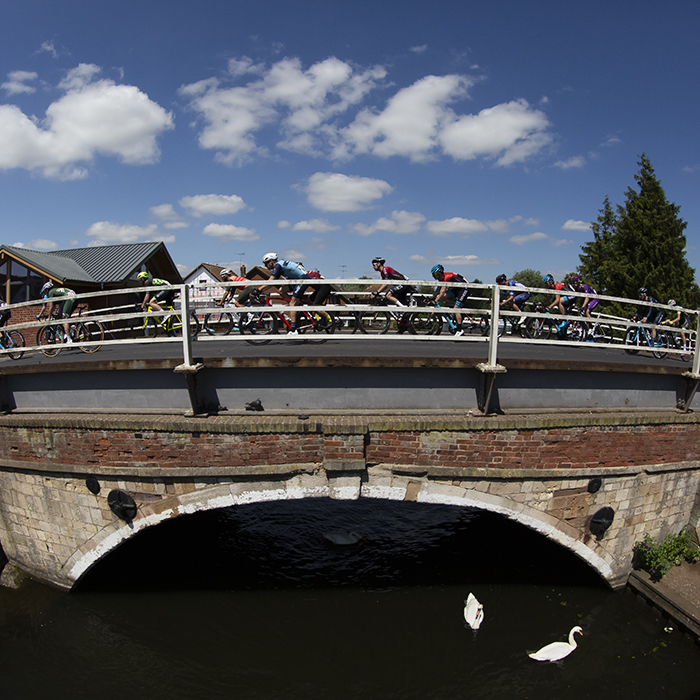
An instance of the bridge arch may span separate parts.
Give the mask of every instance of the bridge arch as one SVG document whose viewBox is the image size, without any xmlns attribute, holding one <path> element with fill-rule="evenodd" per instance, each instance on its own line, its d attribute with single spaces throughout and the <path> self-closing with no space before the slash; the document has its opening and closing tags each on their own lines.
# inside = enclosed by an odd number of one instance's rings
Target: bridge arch
<svg viewBox="0 0 700 700">
<path fill-rule="evenodd" d="M 323 470 L 310 474 L 300 474 L 287 479 L 270 481 L 213 483 L 186 494 L 170 496 L 154 503 L 140 505 L 138 515 L 131 524 L 116 520 L 86 542 L 69 558 L 63 568 L 65 575 L 74 585 L 100 560 L 120 545 L 138 533 L 175 517 L 228 507 L 255 503 L 316 498 L 343 500 L 369 499 L 403 501 L 474 508 L 498 514 L 533 530 L 564 547 L 583 560 L 609 584 L 615 587 L 622 568 L 605 545 L 561 519 L 509 497 L 420 477 L 398 475 L 388 468 L 369 468 L 366 478 L 354 475 L 329 477 Z"/>
</svg>

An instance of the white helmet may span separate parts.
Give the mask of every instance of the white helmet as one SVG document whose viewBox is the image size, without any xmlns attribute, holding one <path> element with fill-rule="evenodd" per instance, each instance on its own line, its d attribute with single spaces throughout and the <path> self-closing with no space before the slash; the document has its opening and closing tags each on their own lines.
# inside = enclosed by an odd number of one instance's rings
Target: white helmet
<svg viewBox="0 0 700 700">
<path fill-rule="evenodd" d="M 276 253 L 268 253 L 263 256 L 262 260 L 263 264 L 266 264 L 271 261 L 277 261 L 278 257 Z"/>
<path fill-rule="evenodd" d="M 220 276 L 223 278 L 233 274 L 232 270 L 228 269 L 223 269 L 222 271 L 221 269 Z"/>
<path fill-rule="evenodd" d="M 53 288 L 53 282 L 49 280 L 41 287 L 40 294 L 43 295 L 49 292 L 49 290 Z"/>
</svg>

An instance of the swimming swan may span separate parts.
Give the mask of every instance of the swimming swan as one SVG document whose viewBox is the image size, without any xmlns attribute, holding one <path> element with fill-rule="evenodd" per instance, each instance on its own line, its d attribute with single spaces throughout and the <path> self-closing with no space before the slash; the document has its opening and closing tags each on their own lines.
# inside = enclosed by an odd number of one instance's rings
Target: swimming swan
<svg viewBox="0 0 700 700">
<path fill-rule="evenodd" d="M 465 600 L 464 617 L 468 625 L 475 630 L 479 628 L 484 618 L 483 605 L 479 603 L 475 596 L 470 592 L 466 601 Z"/>
<path fill-rule="evenodd" d="M 556 661 L 562 659 L 567 656 L 577 648 L 574 638 L 574 633 L 579 633 L 583 635 L 583 631 L 580 626 L 576 626 L 571 629 L 569 635 L 568 642 L 554 642 L 547 645 L 536 652 L 529 654 L 530 658 L 539 661 Z"/>
</svg>

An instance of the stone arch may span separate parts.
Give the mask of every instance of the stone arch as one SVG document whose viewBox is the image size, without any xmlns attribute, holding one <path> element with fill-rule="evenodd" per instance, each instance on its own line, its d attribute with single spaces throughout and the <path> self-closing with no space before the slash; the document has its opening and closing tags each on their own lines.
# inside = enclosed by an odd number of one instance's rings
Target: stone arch
<svg viewBox="0 0 700 700">
<path fill-rule="evenodd" d="M 354 475 L 330 477 L 323 471 L 272 481 L 218 483 L 143 506 L 132 523 L 115 521 L 85 543 L 70 558 L 63 567 L 69 586 L 73 585 L 95 564 L 115 548 L 141 531 L 171 518 L 203 511 L 253 503 L 310 498 L 331 498 L 339 500 L 370 499 L 408 501 L 476 508 L 496 513 L 536 531 L 564 547 L 586 562 L 612 587 L 626 574 L 603 544 L 590 538 L 590 545 L 582 541 L 580 531 L 563 521 L 539 510 L 514 500 L 469 488 L 442 483 L 423 477 L 401 476 L 384 469 L 370 468 L 366 479 Z"/>
</svg>

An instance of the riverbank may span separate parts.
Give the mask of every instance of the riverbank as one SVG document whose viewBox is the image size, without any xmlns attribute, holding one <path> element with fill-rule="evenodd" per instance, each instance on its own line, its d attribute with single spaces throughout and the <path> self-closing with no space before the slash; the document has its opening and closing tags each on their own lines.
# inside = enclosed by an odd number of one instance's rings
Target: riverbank
<svg viewBox="0 0 700 700">
<path fill-rule="evenodd" d="M 687 563 L 674 567 L 658 582 L 653 582 L 647 572 L 634 570 L 628 580 L 628 589 L 642 598 L 665 617 L 669 618 L 669 626 L 677 628 L 691 635 L 696 642 L 700 642 L 700 561 L 691 564 Z"/>
</svg>

